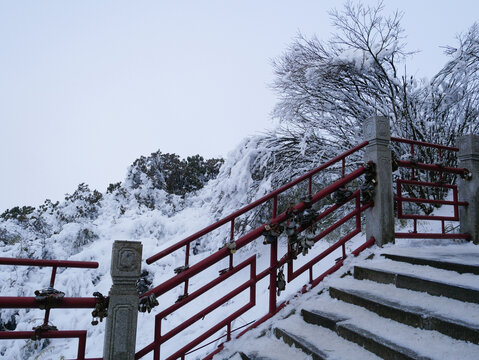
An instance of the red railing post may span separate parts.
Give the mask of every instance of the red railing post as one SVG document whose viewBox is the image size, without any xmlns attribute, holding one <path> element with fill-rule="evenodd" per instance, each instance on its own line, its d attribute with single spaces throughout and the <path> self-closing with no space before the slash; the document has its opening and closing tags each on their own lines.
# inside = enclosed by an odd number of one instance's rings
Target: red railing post
<svg viewBox="0 0 479 360">
<path fill-rule="evenodd" d="M 270 248 L 270 274 L 269 297 L 269 314 L 274 314 L 276 311 L 276 293 L 277 271 L 277 241 L 272 241 Z M 277 196 L 274 196 L 273 201 L 273 209 L 272 218 L 276 218 L 277 214 Z"/>
</svg>

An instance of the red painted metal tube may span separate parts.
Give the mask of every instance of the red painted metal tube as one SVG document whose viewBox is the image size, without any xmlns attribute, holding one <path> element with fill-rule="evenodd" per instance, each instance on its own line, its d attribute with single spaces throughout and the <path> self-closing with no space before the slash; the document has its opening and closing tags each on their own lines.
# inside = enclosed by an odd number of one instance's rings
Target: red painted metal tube
<svg viewBox="0 0 479 360">
<path fill-rule="evenodd" d="M 235 274 L 248 266 L 252 266 L 256 260 L 256 256 L 254 255 L 244 261 L 225 273 L 219 276 L 213 280 L 192 293 L 182 301 L 174 304 L 157 314 L 156 317 L 163 318 L 180 308 L 219 284 Z"/>
<path fill-rule="evenodd" d="M 239 216 L 269 200 L 288 189 L 309 178 L 335 163 L 365 147 L 369 142 L 365 141 L 348 151 L 336 157 L 317 168 L 307 173 L 293 181 L 283 186 L 246 206 L 211 225 L 184 239 L 154 255 L 148 258 L 146 262 L 150 264 L 158 260 L 172 252 L 179 249 L 188 243 L 195 240 L 204 235 L 229 222 Z"/>
<path fill-rule="evenodd" d="M 314 265 L 340 247 L 356 235 L 360 233 L 360 230 L 355 229 L 352 232 L 345 236 L 327 249 L 318 255 L 295 271 L 291 271 L 291 279 L 289 276 L 290 274 L 288 270 L 288 282 L 290 282 Z"/>
<path fill-rule="evenodd" d="M 318 214 L 313 223 L 314 224 L 318 222 L 336 210 L 340 208 L 356 198 L 358 196 L 360 196 L 360 190 L 357 190 L 353 192 L 353 194 L 342 203 L 340 204 L 335 204 L 331 206 L 322 212 Z M 300 226 L 297 230 L 298 233 L 303 231 L 312 225 L 307 225 L 309 226 Z"/>
<path fill-rule="evenodd" d="M 41 338 L 78 338 L 84 334 L 86 337 L 87 331 L 85 330 L 58 330 L 56 331 L 49 331 L 41 332 Z M 33 331 L 0 331 L 0 339 L 30 339 L 36 333 Z"/>
<path fill-rule="evenodd" d="M 428 239 L 468 239 L 470 238 L 470 234 L 456 234 L 448 233 L 450 234 L 434 233 L 395 233 L 395 237 L 397 238 L 414 239 L 423 239 L 421 238 Z"/>
<path fill-rule="evenodd" d="M 343 264 L 345 259 L 343 259 L 339 261 L 329 269 L 322 274 L 311 283 L 311 288 L 315 287 L 316 286 L 327 276 L 333 273 L 339 269 Z M 376 240 L 372 237 L 365 243 L 352 252 L 353 256 L 358 256 L 360 252 L 361 252 L 365 249 L 373 245 L 375 241 Z"/>
<path fill-rule="evenodd" d="M 410 168 L 415 169 L 419 169 L 431 171 L 437 171 L 453 173 L 458 174 L 462 174 L 468 171 L 466 170 L 468 169 L 460 168 L 450 167 L 434 165 L 432 164 L 418 163 L 414 163 L 410 161 L 408 161 L 398 160 L 397 162 L 400 167 Z"/>
<path fill-rule="evenodd" d="M 366 242 L 360 246 L 351 253 L 355 256 L 358 256 L 361 252 L 370 247 L 374 245 L 375 241 L 374 237 L 372 237 Z M 258 320 L 252 325 L 239 334 L 237 337 L 238 338 L 245 334 L 248 331 L 258 326 L 269 319 L 274 315 L 268 314 Z M 331 268 L 321 275 L 323 280 L 327 274 L 330 274 L 341 267 L 336 265 Z M 277 312 L 286 306 L 289 302 L 284 302 L 277 306 Z M 259 279 L 257 276 L 257 282 Z M 341 261 L 342 266 L 343 261 Z"/>
<path fill-rule="evenodd" d="M 54 260 L 32 259 L 8 258 L 0 257 L 0 265 L 11 265 L 30 266 L 53 267 L 83 268 L 98 268 L 99 265 L 98 262 L 78 261 L 60 260 Z"/>
<path fill-rule="evenodd" d="M 39 308 L 40 303 L 36 301 L 34 297 L 0 297 L 0 308 Z M 88 297 L 80 298 L 71 297 L 69 298 L 63 298 L 56 303 L 54 308 L 95 308 L 97 302 L 97 298 L 92 297 Z"/>
<path fill-rule="evenodd" d="M 322 281 L 323 281 L 325 277 L 333 273 L 339 269 L 343 265 L 344 259 L 341 260 L 337 262 L 337 263 L 327 270 L 322 274 L 315 279 L 311 284 L 311 288 L 315 287 L 316 286 Z"/>
<path fill-rule="evenodd" d="M 431 147 L 439 149 L 447 150 L 456 152 L 459 151 L 459 148 L 437 144 L 430 143 L 414 140 L 405 139 L 396 137 L 391 137 L 391 141 L 404 143 L 422 146 Z"/>
<path fill-rule="evenodd" d="M 400 218 L 405 219 L 422 220 L 426 220 L 443 221 L 441 220 L 450 221 L 459 221 L 459 218 L 453 217 L 443 216 L 425 215 L 407 214 L 403 214 L 397 217 Z"/>
<path fill-rule="evenodd" d="M 398 178 L 397 183 L 409 185 L 425 186 L 434 187 L 438 187 L 452 189 L 457 189 L 457 185 L 445 184 L 429 182 L 411 180 L 403 179 L 399 179 Z"/>
<path fill-rule="evenodd" d="M 137 360 L 143 357 L 147 354 L 154 350 L 155 344 L 155 342 L 153 342 L 149 344 L 135 354 L 135 360 Z"/>
<path fill-rule="evenodd" d="M 83 330 L 64 330 L 60 331 L 45 331 L 40 333 L 36 333 L 33 331 L 0 331 L 0 339 L 29 339 L 34 336 L 38 336 L 41 338 L 78 338 L 79 342 L 77 356 L 77 360 L 85 360 L 85 353 L 86 339 L 87 331 Z"/>
<path fill-rule="evenodd" d="M 343 264 L 344 260 L 341 260 L 317 278 L 314 282 L 311 288 L 315 286 L 321 282 L 326 276 L 331 274 L 340 268 Z M 274 316 L 275 314 L 268 313 L 264 316 L 256 321 L 250 326 L 239 334 L 236 338 L 240 337 L 250 330 L 260 325 Z M 353 256 L 358 256 L 361 252 L 375 244 L 375 240 L 372 236 L 371 238 L 352 252 Z M 203 360 L 210 359 L 215 355 L 219 353 L 223 348 L 223 343 L 215 351 L 204 358 Z M 277 308 L 276 313 L 285 307 L 289 302 L 282 302 Z M 256 281 L 259 281 L 258 276 Z"/>
<path fill-rule="evenodd" d="M 208 257 L 202 260 L 188 269 L 143 294 L 141 298 L 149 296 L 154 293 L 157 297 L 184 282 L 186 278 L 190 278 L 212 265 L 230 255 L 230 251 L 226 248 L 222 248 Z M 312 198 L 312 203 L 315 203 L 361 175 L 365 172 L 365 168 L 362 166 L 356 170 L 317 193 Z M 254 230 L 253 230 L 236 241 L 236 249 L 238 250 L 262 235 L 265 225 L 262 225 Z M 280 223 L 286 220 L 287 216 L 285 211 L 270 222 L 275 223 Z M 305 207 L 303 202 L 295 206 L 296 210 L 302 211 Z"/>
<path fill-rule="evenodd" d="M 468 202 L 451 201 L 443 200 L 424 199 L 422 198 L 411 198 L 395 196 L 394 199 L 396 201 L 406 202 L 423 203 L 437 204 L 448 205 L 454 205 L 467 206 Z"/>
<path fill-rule="evenodd" d="M 278 248 L 277 241 L 274 241 L 270 247 L 270 265 L 269 270 L 270 268 L 269 302 L 269 313 L 274 313 L 276 310 L 276 289 L 277 275 L 276 271 L 277 267 Z"/>
<path fill-rule="evenodd" d="M 311 263 L 315 264 L 317 262 L 346 242 L 350 237 L 346 240 L 343 240 L 350 235 L 350 234 L 345 237 L 337 242 L 327 249 L 321 254 L 310 261 L 301 268 L 293 272 L 293 268 L 292 261 L 288 265 L 288 282 L 293 280 L 308 268 Z M 356 216 L 356 214 L 360 213 L 370 206 L 370 204 L 364 205 L 364 209 L 359 211 L 355 210 L 351 212 L 341 219 L 324 230 L 313 239 L 315 243 L 342 225 Z M 359 229 L 354 229 L 356 231 Z M 356 236 L 357 232 L 354 234 Z M 324 253 L 325 255 L 321 257 Z"/>
<path fill-rule="evenodd" d="M 369 240 L 359 247 L 353 251 L 352 250 L 352 254 L 355 256 L 358 256 L 361 252 L 370 247 L 374 245 L 375 243 L 375 238 L 373 237 L 372 236 Z"/>
<path fill-rule="evenodd" d="M 216 309 L 242 292 L 249 288 L 256 283 L 255 279 L 250 279 L 227 294 L 207 307 L 183 322 L 179 325 L 165 334 L 161 335 L 161 343 L 165 342 L 180 332 L 204 317 L 208 314 Z M 230 321 L 235 319 L 228 317 L 228 321 L 224 323 L 226 324 Z"/>
<path fill-rule="evenodd" d="M 315 243 L 348 221 L 352 219 L 357 215 L 361 213 L 373 205 L 370 203 L 362 205 L 359 210 L 354 210 L 345 216 L 340 220 L 330 226 L 319 234 L 315 236 L 314 241 Z"/>
<path fill-rule="evenodd" d="M 179 358 L 183 354 L 189 351 L 225 326 L 232 320 L 237 318 L 252 308 L 253 305 L 247 304 L 219 323 L 191 342 L 173 354 L 166 358 L 166 360 L 174 360 Z"/>
</svg>

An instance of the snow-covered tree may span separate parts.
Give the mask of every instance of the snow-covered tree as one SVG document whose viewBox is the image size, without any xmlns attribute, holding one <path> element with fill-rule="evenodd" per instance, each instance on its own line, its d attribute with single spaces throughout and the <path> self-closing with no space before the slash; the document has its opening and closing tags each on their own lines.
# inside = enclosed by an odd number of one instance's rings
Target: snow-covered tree
<svg viewBox="0 0 479 360">
<path fill-rule="evenodd" d="M 347 1 L 342 11 L 333 10 L 330 14 L 336 31 L 328 41 L 320 41 L 315 37 L 308 39 L 301 35 L 296 38 L 284 54 L 274 61 L 275 79 L 273 87 L 280 97 L 272 115 L 281 121 L 278 129 L 264 140 L 277 152 L 277 158 L 296 158 L 296 164 L 303 158 L 309 162 L 322 162 L 344 151 L 361 142 L 362 124 L 365 119 L 374 115 L 386 116 L 390 119 L 392 131 L 394 136 L 449 145 L 455 144 L 456 138 L 466 132 L 479 132 L 478 102 L 479 32 L 477 24 L 473 25 L 465 35 L 459 37 L 458 47 L 447 47 L 446 53 L 452 57 L 431 81 L 417 79 L 406 73 L 406 60 L 414 53 L 407 51 L 404 32 L 401 26 L 402 13 L 397 11 L 388 16 L 383 14 L 384 7 L 381 1 L 373 7 Z M 437 151 L 423 149 L 417 154 L 422 161 L 433 163 L 437 162 Z M 411 189 L 411 196 L 443 196 L 440 193 L 427 194 L 435 189 Z M 450 165 L 455 165 L 453 156 L 444 155 L 444 161 Z M 409 149 L 396 144 L 393 149 L 400 154 Z M 446 181 L 453 181 L 454 177 L 448 177 Z M 309 152 L 309 156 L 300 156 Z M 432 175 L 420 174 L 424 177 Z"/>
</svg>

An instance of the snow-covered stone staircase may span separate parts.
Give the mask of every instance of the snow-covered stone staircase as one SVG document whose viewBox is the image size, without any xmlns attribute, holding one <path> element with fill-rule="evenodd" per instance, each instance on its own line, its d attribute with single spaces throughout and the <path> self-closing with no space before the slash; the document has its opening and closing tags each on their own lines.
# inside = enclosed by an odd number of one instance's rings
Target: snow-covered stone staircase
<svg viewBox="0 0 479 360">
<path fill-rule="evenodd" d="M 393 247 L 375 254 L 328 282 L 329 288 L 324 288 L 318 295 L 316 290 L 305 298 L 298 299 L 280 319 L 275 319 L 268 329 L 263 331 L 257 341 L 247 340 L 236 346 L 237 352 L 232 358 L 257 360 L 264 359 L 395 359 L 479 359 L 479 247 L 467 246 L 461 247 L 397 248 Z M 288 348 L 279 339 L 292 346 Z"/>
</svg>

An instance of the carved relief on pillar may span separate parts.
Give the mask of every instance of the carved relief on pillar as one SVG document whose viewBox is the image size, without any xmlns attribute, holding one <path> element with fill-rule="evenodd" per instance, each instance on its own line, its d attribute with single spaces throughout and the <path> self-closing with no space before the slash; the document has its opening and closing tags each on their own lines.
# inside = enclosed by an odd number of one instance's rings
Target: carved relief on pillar
<svg viewBox="0 0 479 360">
<path fill-rule="evenodd" d="M 116 241 L 113 247 L 111 273 L 112 277 L 115 278 L 122 277 L 120 278 L 139 277 L 141 270 L 141 255 L 142 249 L 140 243 L 127 241 Z"/>
</svg>

